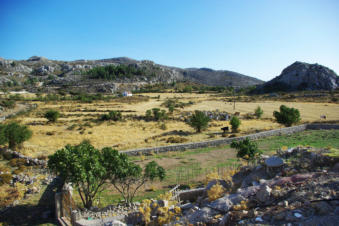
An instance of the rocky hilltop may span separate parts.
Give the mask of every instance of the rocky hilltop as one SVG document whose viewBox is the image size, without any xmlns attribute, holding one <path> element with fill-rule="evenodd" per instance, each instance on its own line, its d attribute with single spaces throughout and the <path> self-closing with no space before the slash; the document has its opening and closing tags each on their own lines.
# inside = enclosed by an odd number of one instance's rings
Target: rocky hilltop
<svg viewBox="0 0 339 226">
<path fill-rule="evenodd" d="M 266 92 L 287 91 L 310 90 L 333 90 L 339 87 L 339 76 L 332 70 L 324 66 L 317 64 L 310 64 L 298 61 L 285 68 L 279 76 L 265 83 L 257 88 L 257 92 Z"/>
<path fill-rule="evenodd" d="M 204 68 L 193 68 L 185 69 L 161 65 L 148 60 L 142 60 L 140 61 L 125 57 L 96 60 L 86 60 L 64 61 L 51 60 L 43 57 L 33 56 L 26 60 L 7 60 L 0 57 L 0 85 L 22 85 L 29 90 L 33 89 L 37 84 L 42 88 L 52 89 L 60 87 L 80 87 L 88 91 L 99 92 L 113 92 L 123 88 L 137 89 L 147 84 L 182 82 L 188 81 L 211 86 L 224 86 L 243 87 L 262 84 L 261 80 L 234 72 L 228 71 L 215 70 Z M 93 68 L 110 66 L 108 65 L 119 66 L 123 65 L 133 72 L 132 76 L 125 76 L 120 74 L 112 79 L 100 79 L 91 77 L 91 72 Z"/>
</svg>

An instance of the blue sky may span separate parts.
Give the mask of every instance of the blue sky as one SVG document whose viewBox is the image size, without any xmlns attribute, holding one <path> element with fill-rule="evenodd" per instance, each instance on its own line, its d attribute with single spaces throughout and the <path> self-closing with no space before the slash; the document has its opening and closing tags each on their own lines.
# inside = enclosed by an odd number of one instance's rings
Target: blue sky
<svg viewBox="0 0 339 226">
<path fill-rule="evenodd" d="M 148 59 L 160 64 L 181 67 L 207 67 L 215 69 L 231 70 L 266 80 L 276 77 L 287 66 L 297 60 L 312 63 L 320 63 L 339 72 L 339 0 L 236 0 L 232 1 L 222 0 L 115 0 L 108 1 L 44 0 L 0 0 L 0 57 L 14 59 L 26 59 L 31 56 L 36 55 L 58 60 L 97 59 L 125 56 L 139 60 Z"/>
</svg>

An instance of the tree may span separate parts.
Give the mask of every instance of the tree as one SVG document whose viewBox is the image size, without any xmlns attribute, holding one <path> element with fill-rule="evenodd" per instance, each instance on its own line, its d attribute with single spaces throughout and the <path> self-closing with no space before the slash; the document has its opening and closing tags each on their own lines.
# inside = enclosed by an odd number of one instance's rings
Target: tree
<svg viewBox="0 0 339 226">
<path fill-rule="evenodd" d="M 127 155 L 123 154 L 119 154 L 118 162 L 114 162 L 115 167 L 112 171 L 111 183 L 123 197 L 126 205 L 128 205 L 132 203 L 136 193 L 144 184 L 150 181 L 154 181 L 156 179 L 163 180 L 165 177 L 165 172 L 164 168 L 160 166 L 154 161 L 147 164 L 144 169 L 132 162 L 128 159 Z"/>
<path fill-rule="evenodd" d="M 263 111 L 259 105 L 255 110 L 255 112 L 254 113 L 257 118 L 260 119 L 263 114 Z"/>
<path fill-rule="evenodd" d="M 237 132 L 239 127 L 241 123 L 240 119 L 236 116 L 233 116 L 230 121 L 230 123 L 232 127 L 232 132 Z"/>
<path fill-rule="evenodd" d="M 237 155 L 238 158 L 242 158 L 248 161 L 254 161 L 257 157 L 261 155 L 262 152 L 259 150 L 256 142 L 251 142 L 248 137 L 247 139 L 238 142 L 234 141 L 231 144 L 231 148 L 234 148 L 238 150 Z"/>
<path fill-rule="evenodd" d="M 49 111 L 45 112 L 44 117 L 50 122 L 56 122 L 58 119 L 60 115 L 59 111 L 55 110 L 47 110 Z"/>
<path fill-rule="evenodd" d="M 85 208 L 90 208 L 97 193 L 101 191 L 111 172 L 107 170 L 106 164 L 107 166 L 110 161 L 114 160 L 118 153 L 116 150 L 108 149 L 113 153 L 109 156 L 104 156 L 101 150 L 95 149 L 89 142 L 85 141 L 75 146 L 67 145 L 62 149 L 58 150 L 55 154 L 49 156 L 48 167 L 66 182 L 70 182 L 75 187 L 79 194 Z"/>
<path fill-rule="evenodd" d="M 293 108 L 289 108 L 284 105 L 281 105 L 280 108 L 280 112 L 276 111 L 275 110 L 273 114 L 276 119 L 278 123 L 283 124 L 286 126 L 291 126 L 291 125 L 300 121 L 300 113 L 298 109 Z"/>
<path fill-rule="evenodd" d="M 207 128 L 210 120 L 211 119 L 207 116 L 201 111 L 196 110 L 195 112 L 190 118 L 188 122 L 189 125 L 195 129 L 199 133 L 203 130 Z"/>
<path fill-rule="evenodd" d="M 105 121 L 111 120 L 114 121 L 120 121 L 122 119 L 122 115 L 120 111 L 111 111 L 107 114 L 103 114 L 100 118 L 100 120 Z"/>
<path fill-rule="evenodd" d="M 20 145 L 25 141 L 32 137 L 32 132 L 27 126 L 18 124 L 19 123 L 13 122 L 8 124 L 2 125 L 0 127 L 0 144 L 8 143 L 8 147 L 11 149 L 15 150 L 16 149 L 18 145 Z"/>
</svg>

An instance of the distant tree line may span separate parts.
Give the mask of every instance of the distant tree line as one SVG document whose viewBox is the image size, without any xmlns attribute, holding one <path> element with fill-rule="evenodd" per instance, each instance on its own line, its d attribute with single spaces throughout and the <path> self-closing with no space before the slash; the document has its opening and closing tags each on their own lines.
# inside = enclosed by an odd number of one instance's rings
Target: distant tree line
<svg viewBox="0 0 339 226">
<path fill-rule="evenodd" d="M 155 76 L 155 74 L 147 74 L 146 69 L 140 68 L 138 68 L 134 65 L 126 65 L 120 64 L 122 65 L 111 65 L 95 67 L 87 72 L 90 78 L 95 79 L 113 80 L 117 79 L 126 78 L 132 78 L 136 76 Z"/>
</svg>

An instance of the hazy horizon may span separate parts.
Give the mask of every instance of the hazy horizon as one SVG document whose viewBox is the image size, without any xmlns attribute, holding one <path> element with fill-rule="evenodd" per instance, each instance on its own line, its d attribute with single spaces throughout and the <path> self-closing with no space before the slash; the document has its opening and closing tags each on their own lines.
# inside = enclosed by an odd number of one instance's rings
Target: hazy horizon
<svg viewBox="0 0 339 226">
<path fill-rule="evenodd" d="M 151 60 L 158 64 L 183 68 L 210 68 L 216 70 L 230 70 L 266 81 L 278 76 L 284 68 L 296 61 L 321 64 L 339 73 L 339 47 L 338 40 L 339 34 L 339 2 L 334 0 L 270 1 L 266 0 L 254 1 L 172 1 L 168 2 L 150 1 L 102 1 L 98 2 L 86 1 L 43 1 L 1 0 L 0 5 L 0 57 L 18 60 L 26 59 L 34 55 L 56 60 L 101 59 L 120 57 L 127 57 L 139 60 Z"/>
</svg>

